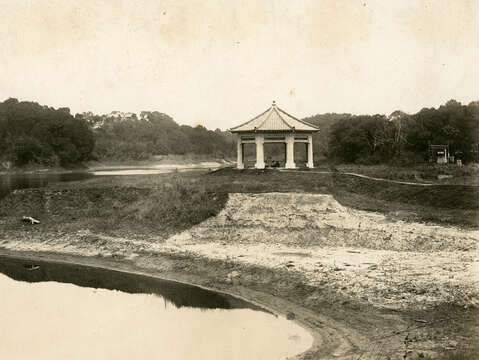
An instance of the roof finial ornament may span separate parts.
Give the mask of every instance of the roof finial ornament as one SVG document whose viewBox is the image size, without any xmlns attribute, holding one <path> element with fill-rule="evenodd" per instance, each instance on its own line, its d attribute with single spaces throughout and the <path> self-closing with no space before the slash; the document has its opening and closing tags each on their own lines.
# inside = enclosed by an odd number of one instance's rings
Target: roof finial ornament
<svg viewBox="0 0 479 360">
<path fill-rule="evenodd" d="M 276 107 L 276 103 L 275 100 L 273 100 L 272 105 L 274 107 Z"/>
</svg>

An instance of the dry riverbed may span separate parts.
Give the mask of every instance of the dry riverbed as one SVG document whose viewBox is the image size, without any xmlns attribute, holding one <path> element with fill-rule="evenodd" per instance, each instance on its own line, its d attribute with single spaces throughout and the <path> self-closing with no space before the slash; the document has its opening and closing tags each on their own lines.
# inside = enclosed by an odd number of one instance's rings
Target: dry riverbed
<svg viewBox="0 0 479 360">
<path fill-rule="evenodd" d="M 80 262 L 151 274 L 194 283 L 240 295 L 294 318 L 310 329 L 317 340 L 310 351 L 301 356 L 305 359 L 322 358 L 355 359 L 359 358 L 402 359 L 406 353 L 408 359 L 433 357 L 465 350 L 467 354 L 472 354 L 478 346 L 479 265 L 478 230 L 393 220 L 382 214 L 358 210 L 342 206 L 331 195 L 321 194 L 291 193 L 238 194 L 232 192 L 219 214 L 168 238 L 153 235 L 147 238 L 108 236 L 85 228 L 72 232 L 35 232 L 25 225 L 19 230 L 10 229 L 0 234 L 0 246 L 3 252 Z"/>
</svg>

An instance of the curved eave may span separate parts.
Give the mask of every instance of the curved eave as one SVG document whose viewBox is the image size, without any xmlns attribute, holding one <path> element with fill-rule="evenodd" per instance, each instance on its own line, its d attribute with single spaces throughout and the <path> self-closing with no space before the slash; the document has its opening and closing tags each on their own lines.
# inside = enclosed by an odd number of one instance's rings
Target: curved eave
<svg viewBox="0 0 479 360">
<path fill-rule="evenodd" d="M 232 132 L 232 130 L 242 127 L 252 122 L 268 112 L 271 109 L 267 109 L 267 110 L 251 119 L 241 124 L 230 129 L 229 131 Z M 239 130 L 242 131 L 244 130 Z"/>
<path fill-rule="evenodd" d="M 242 124 L 228 129 L 232 133 L 253 133 L 257 132 L 270 133 L 313 133 L 319 131 L 319 127 L 308 122 L 299 119 L 295 117 L 276 106 L 275 101 L 273 104 L 268 110 L 248 121 Z M 252 123 L 256 120 L 265 115 L 266 114 L 268 115 L 258 123 Z M 277 119 L 270 119 L 274 113 Z"/>
<path fill-rule="evenodd" d="M 313 128 L 319 130 L 319 127 L 303 120 L 299 119 L 295 117 L 283 110 L 279 108 L 276 109 L 280 110 L 278 111 L 283 113 L 297 121 L 305 125 Z M 283 121 L 285 121 L 283 117 Z"/>
<path fill-rule="evenodd" d="M 239 130 L 229 129 L 228 131 L 232 133 L 243 133 L 247 134 L 247 133 L 251 134 L 258 133 L 313 133 L 321 131 L 319 130 L 321 129 L 303 130 L 294 129 L 284 130 Z"/>
</svg>

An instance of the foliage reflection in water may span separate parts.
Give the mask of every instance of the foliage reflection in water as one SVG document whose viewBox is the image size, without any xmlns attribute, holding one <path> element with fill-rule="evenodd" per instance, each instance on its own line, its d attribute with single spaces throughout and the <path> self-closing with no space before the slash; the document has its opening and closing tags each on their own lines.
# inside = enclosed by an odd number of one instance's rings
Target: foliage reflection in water
<svg viewBox="0 0 479 360">
<path fill-rule="evenodd" d="M 0 271 L 9 277 L 0 274 L 0 324 L 0 359 L 133 359 L 137 358 L 152 359 L 282 359 L 306 350 L 312 345 L 312 337 L 307 331 L 282 317 L 276 317 L 242 300 L 196 287 L 158 279 L 114 271 L 68 264 L 61 264 L 6 258 L 0 258 Z"/>
<path fill-rule="evenodd" d="M 85 180 L 94 176 L 92 173 L 84 172 L 68 172 L 64 173 L 48 173 L 22 174 L 0 175 L 0 199 L 5 196 L 10 192 L 17 189 L 38 188 L 46 186 L 50 183 L 74 181 Z"/>
</svg>

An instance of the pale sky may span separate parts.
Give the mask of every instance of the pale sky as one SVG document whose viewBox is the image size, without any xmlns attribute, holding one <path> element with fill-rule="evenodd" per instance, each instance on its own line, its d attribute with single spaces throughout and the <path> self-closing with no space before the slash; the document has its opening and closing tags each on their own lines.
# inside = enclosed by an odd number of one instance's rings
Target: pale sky
<svg viewBox="0 0 479 360">
<path fill-rule="evenodd" d="M 56 107 L 70 106 L 72 113 L 87 111 L 96 112 L 157 110 L 169 114 L 179 123 L 225 129 L 246 121 L 267 109 L 274 99 L 282 109 L 300 118 L 324 112 L 377 113 L 388 114 L 397 109 L 413 113 L 424 107 L 436 107 L 452 98 L 465 103 L 479 99 L 479 0 L 375 0 L 269 0 L 167 0 L 0 0 L 0 101 L 13 97 Z"/>
</svg>

